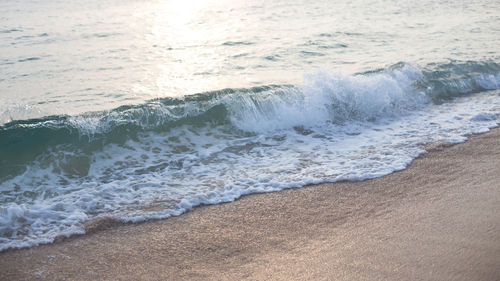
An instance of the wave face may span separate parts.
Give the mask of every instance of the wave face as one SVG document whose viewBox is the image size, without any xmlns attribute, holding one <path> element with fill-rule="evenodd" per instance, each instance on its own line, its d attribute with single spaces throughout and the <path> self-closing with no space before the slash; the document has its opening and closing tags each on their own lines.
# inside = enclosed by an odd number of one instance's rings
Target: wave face
<svg viewBox="0 0 500 281">
<path fill-rule="evenodd" d="M 456 142 L 465 141 L 464 134 L 483 132 L 497 125 L 500 114 L 500 94 L 495 90 L 500 89 L 500 65 L 493 62 L 453 62 L 445 64 L 430 64 L 422 68 L 406 63 L 399 63 L 385 69 L 353 75 L 322 72 L 306 75 L 301 85 L 274 85 L 245 89 L 230 89 L 187 96 L 181 99 L 169 98 L 152 100 L 143 104 L 120 107 L 110 111 L 92 112 L 76 116 L 54 116 L 7 123 L 0 127 L 0 249 L 29 246 L 53 241 L 55 237 L 85 232 L 86 222 L 106 218 L 122 221 L 136 221 L 177 215 L 197 205 L 232 201 L 244 194 L 273 191 L 315 183 L 343 180 L 360 180 L 384 175 L 403 168 L 422 152 L 422 144 L 440 141 Z"/>
</svg>

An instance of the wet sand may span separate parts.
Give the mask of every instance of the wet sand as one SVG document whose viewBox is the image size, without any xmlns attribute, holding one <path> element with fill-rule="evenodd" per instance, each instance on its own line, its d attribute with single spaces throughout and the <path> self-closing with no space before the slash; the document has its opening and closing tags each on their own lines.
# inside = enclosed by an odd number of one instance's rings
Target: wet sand
<svg viewBox="0 0 500 281">
<path fill-rule="evenodd" d="M 7 251 L 0 254 L 0 280 L 239 280 L 243 279 L 258 280 L 500 280 L 500 129 L 495 129 L 490 133 L 471 137 L 468 142 L 450 147 L 437 146 L 429 153 L 417 159 L 405 170 L 381 178 L 359 182 L 345 182 L 319 185 L 273 193 L 246 196 L 232 203 L 200 207 L 179 217 L 137 224 L 110 226 L 100 231 L 29 249 Z"/>
</svg>

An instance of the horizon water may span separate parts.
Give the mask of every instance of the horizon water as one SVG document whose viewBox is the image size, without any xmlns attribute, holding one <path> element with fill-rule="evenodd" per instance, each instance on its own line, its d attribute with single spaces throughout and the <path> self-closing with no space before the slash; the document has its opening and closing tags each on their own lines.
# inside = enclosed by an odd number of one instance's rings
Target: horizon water
<svg viewBox="0 0 500 281">
<path fill-rule="evenodd" d="M 125 222 L 135 222 L 178 215 L 198 205 L 230 202 L 245 194 L 276 191 L 312 184 L 345 180 L 357 181 L 382 176 L 403 169 L 431 144 L 443 142 L 456 143 L 465 141 L 467 135 L 486 132 L 500 123 L 500 7 L 498 1 L 336 1 L 210 1 L 55 1 L 6 0 L 0 3 L 0 251 L 52 242 L 57 237 L 83 233 L 91 222 L 104 219 Z"/>
</svg>

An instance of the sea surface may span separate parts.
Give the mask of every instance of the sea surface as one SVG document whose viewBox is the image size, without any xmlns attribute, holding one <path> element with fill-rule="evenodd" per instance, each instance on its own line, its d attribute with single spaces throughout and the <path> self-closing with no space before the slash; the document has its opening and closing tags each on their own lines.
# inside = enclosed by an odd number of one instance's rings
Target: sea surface
<svg viewBox="0 0 500 281">
<path fill-rule="evenodd" d="M 135 222 L 178 215 L 198 205 L 228 202 L 246 194 L 275 191 L 318 183 L 345 180 L 357 181 L 382 176 L 404 168 L 430 144 L 442 142 L 464 142 L 467 135 L 486 132 L 500 123 L 500 1 L 300 1 L 183 0 L 113 1 L 1 0 L 0 5 L 0 250 L 25 247 L 51 242 L 57 237 L 84 233 L 93 222 L 104 220 Z"/>
</svg>

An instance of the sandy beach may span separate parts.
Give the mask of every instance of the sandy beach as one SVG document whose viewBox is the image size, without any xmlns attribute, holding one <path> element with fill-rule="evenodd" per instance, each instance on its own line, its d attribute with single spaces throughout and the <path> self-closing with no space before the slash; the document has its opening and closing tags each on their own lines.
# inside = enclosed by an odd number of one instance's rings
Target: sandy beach
<svg viewBox="0 0 500 281">
<path fill-rule="evenodd" d="M 500 280 L 500 129 L 495 129 L 488 133 L 470 137 L 466 144 L 436 146 L 413 162 L 407 169 L 381 178 L 359 182 L 345 182 L 319 185 L 273 193 L 246 196 L 232 203 L 199 207 L 181 216 L 159 221 L 125 225 L 113 225 L 92 233 L 37 247 L 0 253 L 0 280 L 282 280 Z"/>
</svg>

